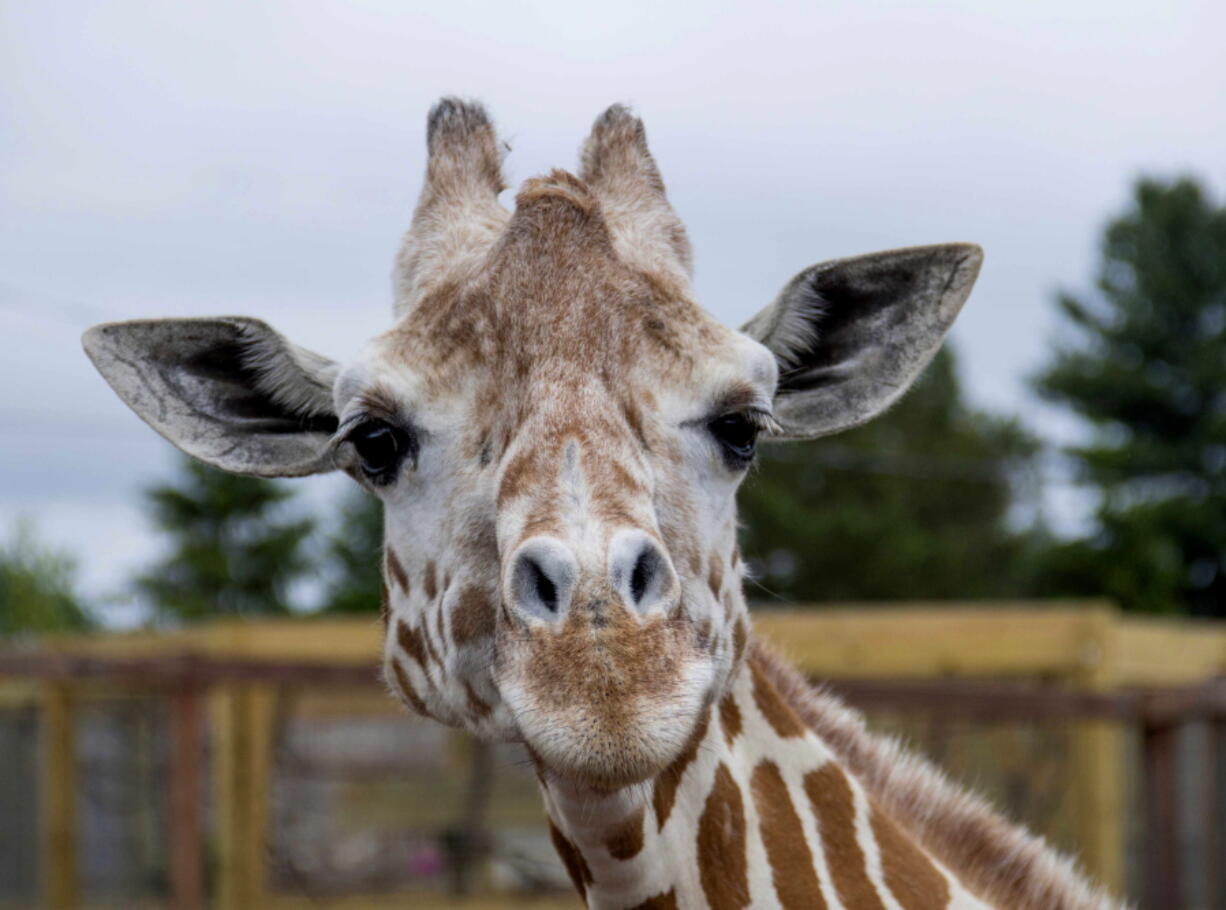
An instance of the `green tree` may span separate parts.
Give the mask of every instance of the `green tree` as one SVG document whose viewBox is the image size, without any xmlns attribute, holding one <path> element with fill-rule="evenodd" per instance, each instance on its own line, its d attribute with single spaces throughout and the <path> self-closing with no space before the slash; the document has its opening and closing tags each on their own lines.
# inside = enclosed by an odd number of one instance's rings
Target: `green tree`
<svg viewBox="0 0 1226 910">
<path fill-rule="evenodd" d="M 1015 421 L 977 412 L 963 401 L 953 354 L 948 347 L 938 355 L 910 393 L 895 408 L 867 425 L 825 440 L 762 446 L 759 465 L 741 493 L 742 546 L 764 594 L 799 601 L 980 597 L 1014 595 L 1023 591 L 1027 536 L 1011 530 L 1007 520 L 1038 447 Z"/>
<path fill-rule="evenodd" d="M 79 631 L 88 628 L 93 624 L 75 592 L 76 566 L 71 557 L 44 547 L 37 540 L 32 527 L 28 522 L 19 522 L 8 540 L 0 545 L 0 638 L 24 635 Z"/>
<path fill-rule="evenodd" d="M 382 582 L 380 562 L 383 539 L 383 506 L 377 498 L 361 490 L 348 492 L 342 503 L 339 522 L 327 541 L 325 554 L 328 576 L 323 605 L 324 612 L 353 613 L 376 611 L 380 606 Z"/>
<path fill-rule="evenodd" d="M 1089 443 L 1069 449 L 1083 479 L 1101 493 L 1096 532 L 1088 539 L 1055 546 L 1041 560 L 1043 584 L 1053 592 L 1106 594 L 1130 609 L 1226 616 L 1226 208 L 1215 204 L 1193 179 L 1165 181 L 1139 180 L 1129 208 L 1106 227 L 1096 296 L 1062 295 L 1058 301 L 1071 337 L 1035 381 L 1041 395 L 1078 413 L 1093 428 Z"/>
<path fill-rule="evenodd" d="M 285 503 L 293 495 L 285 485 L 269 480 L 232 475 L 184 458 L 181 476 L 173 483 L 152 488 L 145 493 L 156 526 L 173 541 L 171 553 L 135 582 L 138 592 L 149 601 L 159 618 L 194 620 L 211 616 L 287 613 L 290 589 L 311 567 L 304 546 L 315 525 L 311 520 L 286 515 Z"/>
</svg>

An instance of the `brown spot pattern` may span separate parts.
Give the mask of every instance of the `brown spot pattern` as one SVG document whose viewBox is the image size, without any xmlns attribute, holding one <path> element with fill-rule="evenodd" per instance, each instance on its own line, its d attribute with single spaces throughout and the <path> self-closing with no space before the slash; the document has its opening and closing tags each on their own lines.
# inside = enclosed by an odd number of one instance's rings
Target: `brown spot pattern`
<svg viewBox="0 0 1226 910">
<path fill-rule="evenodd" d="M 381 585 L 380 619 L 385 632 L 389 626 L 391 613 L 390 604 L 390 593 L 385 581 Z"/>
<path fill-rule="evenodd" d="M 473 713 L 480 718 L 486 718 L 491 715 L 492 710 L 488 704 L 478 695 L 470 682 L 466 679 L 464 683 L 468 704 Z"/>
<path fill-rule="evenodd" d="M 826 906 L 816 875 L 813 858 L 806 843 L 802 823 L 793 804 L 778 765 L 766 759 L 755 768 L 751 782 L 751 790 L 760 820 L 760 830 L 771 868 L 773 885 L 783 910 L 823 910 Z"/>
<path fill-rule="evenodd" d="M 421 635 L 403 620 L 398 620 L 397 625 L 397 641 L 401 649 L 421 667 L 425 669 L 426 654 L 423 648 Z"/>
<path fill-rule="evenodd" d="M 733 632 L 734 661 L 739 662 L 744 653 L 747 641 L 747 632 L 743 617 L 737 619 Z"/>
<path fill-rule="evenodd" d="M 722 590 L 723 578 L 723 565 L 718 553 L 712 552 L 709 557 L 709 562 L 708 583 L 713 596 L 718 599 Z"/>
<path fill-rule="evenodd" d="M 642 849 L 644 845 L 644 813 L 641 807 L 628 817 L 612 826 L 606 837 L 605 844 L 611 856 L 615 859 L 624 861 L 635 857 Z"/>
<path fill-rule="evenodd" d="M 726 766 L 721 763 L 718 767 L 699 822 L 697 841 L 700 881 L 711 910 L 741 910 L 749 905 L 748 865 L 745 816 L 741 792 Z"/>
<path fill-rule="evenodd" d="M 406 674 L 398 662 L 393 660 L 392 665 L 394 677 L 399 691 L 405 699 L 417 713 L 428 718 L 435 719 L 413 687 Z"/>
<path fill-rule="evenodd" d="M 805 736 L 806 729 L 791 707 L 782 699 L 778 692 L 762 672 L 756 661 L 752 660 L 749 663 L 752 674 L 754 699 L 759 710 L 777 734 L 783 738 L 795 738 Z"/>
<path fill-rule="evenodd" d="M 385 562 L 388 572 L 397 586 L 408 595 L 410 589 L 410 584 L 406 573 L 397 556 L 391 548 L 387 547 L 385 550 Z"/>
<path fill-rule="evenodd" d="M 657 829 L 662 831 L 674 805 L 677 790 L 689 765 L 693 761 L 706 734 L 710 715 L 705 714 L 700 718 L 699 723 L 686 748 L 670 767 L 656 777 L 653 789 L 653 806 L 657 821 Z"/>
<path fill-rule="evenodd" d="M 576 846 L 561 833 L 550 818 L 549 827 L 551 840 L 556 851 L 562 860 L 572 881 L 582 898 L 586 899 L 587 886 L 592 882 L 591 873 L 582 855 Z"/>
<path fill-rule="evenodd" d="M 905 910 L 938 910 L 947 906 L 950 898 L 948 883 L 945 878 L 907 835 L 874 806 L 871 816 L 871 826 L 880 851 L 885 883 Z"/>
<path fill-rule="evenodd" d="M 722 731 L 730 748 L 733 744 L 736 738 L 742 732 L 742 717 L 732 693 L 728 692 L 724 695 L 719 704 L 719 712 Z"/>
<path fill-rule="evenodd" d="M 448 640 L 444 633 L 444 623 L 443 619 L 444 609 L 443 601 L 441 599 L 436 602 L 436 608 L 434 611 L 434 635 L 439 643 L 439 648 L 442 653 L 446 654 L 448 650 Z"/>
<path fill-rule="evenodd" d="M 493 634 L 495 621 L 493 609 L 488 599 L 480 588 L 470 585 L 466 585 L 461 588 L 451 615 L 452 637 L 457 646 L 462 646 L 487 637 Z"/>
<path fill-rule="evenodd" d="M 876 889 L 868 877 L 865 856 L 856 838 L 855 821 L 855 806 L 851 787 L 843 772 L 832 761 L 804 776 L 803 785 L 817 819 L 828 866 L 836 890 L 843 904 L 863 910 L 885 910 Z"/>
<path fill-rule="evenodd" d="M 705 619 L 697 626 L 695 634 L 697 645 L 700 649 L 708 649 L 711 644 L 712 625 L 710 619 Z"/>
<path fill-rule="evenodd" d="M 429 561 L 426 566 L 423 580 L 424 590 L 426 596 L 428 600 L 433 601 L 438 592 L 436 574 L 437 570 L 434 561 Z"/>
<path fill-rule="evenodd" d="M 678 902 L 675 894 L 675 890 L 671 889 L 669 891 L 652 897 L 629 910 L 678 910 Z"/>
<path fill-rule="evenodd" d="M 433 642 L 433 637 L 430 633 L 428 623 L 424 622 L 421 631 L 420 637 L 425 646 L 426 653 L 431 661 L 441 668 L 443 664 Z"/>
</svg>

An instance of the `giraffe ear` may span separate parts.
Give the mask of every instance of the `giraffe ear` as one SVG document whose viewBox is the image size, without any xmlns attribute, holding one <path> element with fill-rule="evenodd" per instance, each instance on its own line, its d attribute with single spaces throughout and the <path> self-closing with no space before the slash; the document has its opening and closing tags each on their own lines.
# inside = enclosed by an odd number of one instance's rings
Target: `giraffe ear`
<svg viewBox="0 0 1226 910">
<path fill-rule="evenodd" d="M 772 350 L 779 366 L 779 379 L 773 411 L 786 439 L 822 437 L 864 423 L 896 401 L 932 358 L 969 294 L 982 262 L 982 250 L 974 244 L 950 244 L 895 250 L 817 264 L 801 272 L 788 283 L 775 302 L 749 321 L 741 330 Z"/>
<path fill-rule="evenodd" d="M 331 390 L 338 369 L 330 360 L 293 345 L 261 321 L 243 317 L 141 320 L 102 324 L 89 329 L 82 338 L 85 351 L 114 391 L 149 425 L 184 452 L 208 464 L 235 473 L 259 476 L 298 476 L 333 470 L 328 443 L 337 426 Z"/>
</svg>

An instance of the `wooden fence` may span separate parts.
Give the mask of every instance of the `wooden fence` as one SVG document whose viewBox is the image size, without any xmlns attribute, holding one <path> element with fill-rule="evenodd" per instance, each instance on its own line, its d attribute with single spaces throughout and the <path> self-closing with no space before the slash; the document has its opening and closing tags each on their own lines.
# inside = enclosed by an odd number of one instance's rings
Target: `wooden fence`
<svg viewBox="0 0 1226 910">
<path fill-rule="evenodd" d="M 1180 825 L 1176 747 L 1179 728 L 1193 722 L 1210 724 L 1210 742 L 1226 746 L 1226 623 L 1128 618 L 1101 601 L 1073 603 L 854 605 L 758 611 L 755 630 L 816 679 L 826 680 L 852 703 L 867 710 L 961 718 L 981 723 L 1071 723 L 1072 810 L 1080 859 L 1095 877 L 1122 893 L 1125 882 L 1125 834 L 1129 801 L 1123 737 L 1140 730 L 1147 848 L 1144 900 L 1147 906 L 1182 907 L 1178 830 Z M 44 902 L 55 909 L 78 906 L 73 707 L 102 692 L 154 691 L 170 700 L 168 876 L 173 907 L 204 906 L 203 825 L 199 785 L 204 737 L 211 735 L 217 845 L 216 898 L 222 908 L 267 906 L 265 852 L 273 703 L 278 687 L 375 687 L 381 644 L 379 623 L 367 620 L 307 619 L 212 623 L 180 631 L 47 641 L 35 648 L 0 652 L 0 701 L 42 699 L 42 817 Z M 1221 793 L 1211 789 L 1221 775 L 1208 774 L 1203 799 L 1206 843 L 1222 855 Z M 1226 906 L 1214 880 L 1218 864 L 1206 863 L 1205 906 Z"/>
</svg>

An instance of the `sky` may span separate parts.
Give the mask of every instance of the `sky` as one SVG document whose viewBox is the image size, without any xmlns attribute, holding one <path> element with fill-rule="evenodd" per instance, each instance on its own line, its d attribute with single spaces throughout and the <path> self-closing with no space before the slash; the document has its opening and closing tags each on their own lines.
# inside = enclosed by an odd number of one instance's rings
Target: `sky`
<svg viewBox="0 0 1226 910">
<path fill-rule="evenodd" d="M 645 120 L 652 148 L 694 245 L 698 298 L 723 321 L 739 326 L 796 272 L 815 261 L 898 246 L 970 239 L 985 247 L 987 262 L 953 334 L 968 395 L 977 405 L 1016 415 L 1054 444 L 1077 437 L 1077 422 L 1036 400 L 1026 382 L 1064 337 L 1052 300 L 1057 289 L 1091 287 L 1099 233 L 1138 175 L 1194 174 L 1220 198 L 1226 182 L 1226 5 L 1217 0 L 971 0 L 723 3 L 399 2 L 27 2 L 0 0 L 0 330 L 7 345 L 0 363 L 0 534 L 22 515 L 34 518 L 40 537 L 78 555 L 84 591 L 108 601 L 112 620 L 124 623 L 123 582 L 161 550 L 140 506 L 140 490 L 173 474 L 174 451 L 120 404 L 80 351 L 79 334 L 93 322 L 148 316 L 242 314 L 264 318 L 298 343 L 343 361 L 389 323 L 391 259 L 422 181 L 425 111 L 444 93 L 484 100 L 512 149 L 505 168 L 512 184 L 556 166 L 575 167 L 577 148 L 596 114 L 613 101 L 629 102 Z M 1064 531 L 1085 527 L 1088 499 L 1056 476 L 1048 500 L 1049 517 Z M 331 477 L 299 481 L 312 508 L 324 516 L 348 480 Z"/>
</svg>

